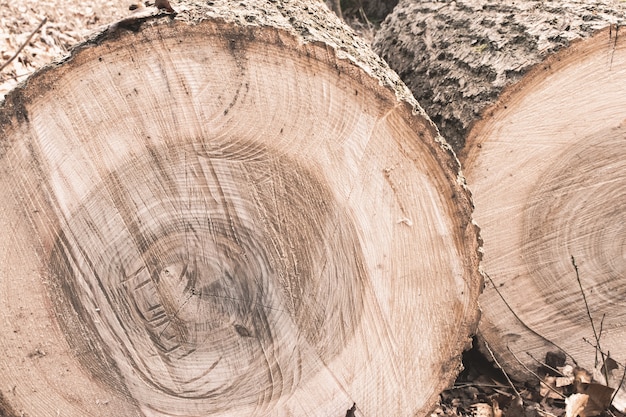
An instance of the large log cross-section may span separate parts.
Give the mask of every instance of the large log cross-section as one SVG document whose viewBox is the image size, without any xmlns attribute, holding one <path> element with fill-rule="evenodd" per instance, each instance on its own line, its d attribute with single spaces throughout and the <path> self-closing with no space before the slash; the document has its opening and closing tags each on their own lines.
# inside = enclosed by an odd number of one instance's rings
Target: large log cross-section
<svg viewBox="0 0 626 417">
<path fill-rule="evenodd" d="M 455 157 L 397 76 L 322 5 L 274 1 L 176 3 L 178 15 L 140 15 L 119 22 L 76 49 L 71 57 L 38 73 L 8 96 L 0 111 L 0 352 L 0 414 L 11 416 L 342 416 L 355 404 L 356 416 L 408 416 L 427 413 L 459 370 L 460 356 L 477 324 L 477 298 L 481 287 L 477 230 L 471 220 L 471 203 Z"/>
</svg>

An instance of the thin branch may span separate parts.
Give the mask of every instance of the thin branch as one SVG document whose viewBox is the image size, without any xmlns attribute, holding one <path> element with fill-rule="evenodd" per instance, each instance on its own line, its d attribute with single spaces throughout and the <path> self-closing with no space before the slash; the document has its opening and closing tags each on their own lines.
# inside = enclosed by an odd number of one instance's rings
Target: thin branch
<svg viewBox="0 0 626 417">
<path fill-rule="evenodd" d="M 33 32 L 31 32 L 31 33 L 26 40 L 19 48 L 11 58 L 0 67 L 0 71 L 4 70 L 4 68 L 8 66 L 20 53 L 24 48 L 30 41 L 31 39 L 41 28 L 47 21 L 47 17 L 44 17 L 43 19 Z"/>
<path fill-rule="evenodd" d="M 510 386 L 513 390 L 518 398 L 518 399 L 523 401 L 520 393 L 518 392 L 513 383 L 506 372 L 503 368 L 499 363 L 490 347 L 486 341 L 483 341 L 484 344 L 491 356 L 494 362 L 503 373 L 508 382 Z"/>
<path fill-rule="evenodd" d="M 571 256 L 571 262 L 575 270 L 576 276 L 577 281 L 582 295 L 588 317 L 590 321 L 594 336 L 597 345 L 596 356 L 596 368 L 597 366 L 597 352 L 599 351 L 601 355 L 604 371 L 605 380 L 608 387 L 608 372 L 606 368 L 605 360 L 605 356 L 601 348 L 600 343 L 600 339 L 596 330 L 594 322 L 592 317 L 590 311 L 586 296 L 581 283 L 578 267 L 575 260 L 574 256 Z"/>
<path fill-rule="evenodd" d="M 543 410 L 539 408 L 534 409 L 540 414 L 541 414 L 552 417 L 557 417 L 556 415 L 547 411 Z"/>
<path fill-rule="evenodd" d="M 609 66 L 609 70 L 613 69 L 612 68 L 613 60 L 616 47 L 618 39 L 619 25 L 619 23 L 615 23 L 615 36 L 613 42 L 613 44 L 611 49 L 611 53 Z M 612 25 L 609 25 L 610 30 L 609 43 L 611 39 L 612 29 Z"/>
<path fill-rule="evenodd" d="M 582 337 L 582 340 L 589 345 L 598 351 L 600 351 L 599 347 L 596 345 L 595 345 L 589 340 L 585 337 Z M 625 365 L 618 361 L 613 358 L 610 359 L 614 360 L 617 365 L 620 366 L 624 367 Z M 610 356 L 610 352 L 607 352 L 601 351 L 601 353 L 608 357 Z"/>
<path fill-rule="evenodd" d="M 606 316 L 606 313 L 603 313 L 600 325 L 599 334 L 599 336 L 597 337 L 601 338 L 603 332 L 603 328 L 604 320 Z"/>
<path fill-rule="evenodd" d="M 558 395 L 562 398 L 566 398 L 565 395 L 559 392 L 544 382 L 536 373 L 531 370 L 522 362 L 520 360 L 512 351 L 507 344 L 507 349 L 518 363 L 523 367 L 531 374 L 536 377 L 539 381 L 539 382 Z"/>
<path fill-rule="evenodd" d="M 0 74 L 0 83 L 4 83 L 5 81 L 12 80 L 16 81 L 20 78 L 28 77 L 34 73 L 36 71 L 30 71 L 25 73 L 17 75 L 9 74 L 11 73 Z"/>
<path fill-rule="evenodd" d="M 497 383 L 492 384 L 482 383 L 473 383 L 467 382 L 469 383 L 464 383 L 454 384 L 452 388 L 448 390 L 460 389 L 469 388 L 467 387 L 489 388 L 495 389 L 502 388 L 508 388 L 506 387 L 508 386 Z"/>
<path fill-rule="evenodd" d="M 561 376 L 564 376 L 562 372 L 561 372 L 557 369 L 550 366 L 545 363 L 542 362 L 535 358 L 530 352 L 526 352 L 527 355 L 536 362 L 540 365 L 546 368 L 551 370 L 557 374 Z"/>
<path fill-rule="evenodd" d="M 578 364 L 574 357 L 572 356 L 558 345 L 544 336 L 540 334 L 536 331 L 527 325 L 517 314 L 509 304 L 500 291 L 493 280 L 485 271 L 484 274 L 487 278 L 494 288 L 496 292 L 502 300 L 507 308 L 513 315 L 521 324 L 525 328 L 532 333 L 538 337 L 552 345 L 571 359 L 574 365 L 578 366 Z"/>
<path fill-rule="evenodd" d="M 606 316 L 606 313 L 603 313 L 598 334 L 598 340 L 600 340 L 602 336 L 603 330 L 604 320 Z M 598 345 L 598 350 L 596 350 L 595 361 L 596 367 L 598 362 L 597 356 L 598 358 L 598 353 L 599 347 Z M 608 385 L 608 380 L 607 383 Z"/>
<path fill-rule="evenodd" d="M 624 369 L 619 385 L 615 389 L 611 398 L 609 404 L 613 404 L 613 401 L 623 385 L 626 378 L 626 365 L 619 362 L 612 358 L 610 358 L 614 360 L 617 365 L 622 367 Z M 583 341 L 593 347 L 596 351 L 600 351 L 602 355 L 606 355 L 606 357 L 609 357 L 609 354 L 604 352 L 600 350 L 598 346 L 592 344 L 587 338 L 583 337 Z M 604 365 L 605 372 L 608 372 L 606 365 Z M 608 387 L 608 378 L 606 381 Z"/>
<path fill-rule="evenodd" d="M 613 394 L 609 403 L 609 405 L 612 404 L 617 394 L 620 390 L 623 384 L 626 377 L 626 367 L 624 367 L 624 371 L 621 378 L 619 385 L 618 385 L 613 393 Z"/>
</svg>

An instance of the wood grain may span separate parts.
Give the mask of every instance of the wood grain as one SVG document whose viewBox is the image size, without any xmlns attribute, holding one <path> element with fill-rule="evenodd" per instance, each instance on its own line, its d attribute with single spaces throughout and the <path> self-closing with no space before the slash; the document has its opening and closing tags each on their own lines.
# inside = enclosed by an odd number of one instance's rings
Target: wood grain
<svg viewBox="0 0 626 417">
<path fill-rule="evenodd" d="M 373 46 L 401 76 L 460 156 L 474 198 L 477 219 L 484 242 L 484 269 L 491 278 L 480 301 L 483 313 L 478 339 L 487 342 L 506 371 L 517 379 L 538 382 L 533 372 L 548 351 L 558 350 L 554 342 L 582 366 L 595 371 L 599 382 L 604 380 L 596 365 L 593 332 L 571 260 L 574 255 L 597 331 L 602 325 L 601 348 L 620 361 L 620 368 L 614 371 L 610 386 L 618 387 L 626 362 L 622 352 L 626 339 L 624 324 L 624 145 L 624 21 L 626 13 L 623 2 L 608 0 L 591 1 L 563 0 L 550 2 L 465 0 L 444 2 L 404 0 L 382 24 Z M 626 406 L 623 389 L 615 404 L 623 410 Z"/>
<path fill-rule="evenodd" d="M 255 1 L 239 3 L 177 3 L 178 16 L 145 16 L 118 23 L 79 48 L 67 61 L 38 73 L 22 88 L 10 94 L 0 112 L 0 227 L 7 232 L 0 245 L 0 368 L 2 406 L 17 415 L 57 416 L 341 416 L 356 403 L 355 415 L 410 415 L 426 413 L 459 371 L 461 353 L 478 323 L 477 298 L 481 287 L 477 230 L 471 219 L 471 203 L 455 157 L 397 77 L 323 6 Z"/>
<path fill-rule="evenodd" d="M 626 44 L 613 28 L 601 32 L 590 40 L 581 42 L 537 68 L 522 84 L 511 90 L 473 131 L 468 140 L 468 154 L 465 160 L 467 175 L 473 185 L 476 201 L 476 213 L 485 241 L 485 268 L 498 288 L 488 285 L 482 297 L 484 308 L 481 330 L 490 345 L 506 357 L 512 371 L 521 376 L 528 375 L 508 352 L 509 348 L 525 365 L 535 367 L 536 363 L 527 353 L 542 360 L 548 350 L 558 350 L 550 341 L 554 342 L 585 368 L 596 371 L 596 378 L 603 379 L 596 362 L 595 339 L 571 258 L 578 264 L 582 286 L 597 330 L 602 326 L 601 348 L 621 364 L 609 384 L 614 387 L 618 386 L 626 359 L 622 348 L 626 339 L 624 323 L 624 272 L 626 268 L 624 253 L 624 215 L 626 172 L 624 145 L 626 138 L 626 70 Z M 621 393 L 615 405 L 622 409 L 626 404 Z M 502 301 L 498 291 L 523 323 L 519 321 Z"/>
</svg>

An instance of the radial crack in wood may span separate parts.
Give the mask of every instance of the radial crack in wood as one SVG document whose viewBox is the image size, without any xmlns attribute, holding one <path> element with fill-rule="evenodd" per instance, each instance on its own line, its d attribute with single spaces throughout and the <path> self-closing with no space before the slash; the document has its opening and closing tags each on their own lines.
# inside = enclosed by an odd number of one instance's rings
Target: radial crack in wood
<svg viewBox="0 0 626 417">
<path fill-rule="evenodd" d="M 217 1 L 208 3 L 176 2 L 177 16 L 143 14 L 119 22 L 76 49 L 71 57 L 32 76 L 25 85 L 9 94 L 0 111 L 0 227 L 6 232 L 0 246 L 0 326 L 0 410 L 8 415 L 62 416 L 341 416 L 355 404 L 355 415 L 425 415 L 459 371 L 461 353 L 478 324 L 477 299 L 481 286 L 477 229 L 471 219 L 472 206 L 456 158 L 398 77 L 322 5 L 291 2 L 246 1 L 235 4 Z"/>
</svg>

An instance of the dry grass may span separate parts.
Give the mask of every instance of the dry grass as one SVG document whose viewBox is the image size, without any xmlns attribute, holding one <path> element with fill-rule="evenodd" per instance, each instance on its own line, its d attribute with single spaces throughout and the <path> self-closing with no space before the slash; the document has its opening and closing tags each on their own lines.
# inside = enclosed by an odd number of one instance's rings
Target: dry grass
<svg viewBox="0 0 626 417">
<path fill-rule="evenodd" d="M 29 36 L 46 17 L 47 20 L 41 29 L 36 33 L 16 58 L 0 72 L 0 99 L 20 82 L 37 69 L 65 55 L 73 45 L 87 37 L 90 33 L 107 24 L 128 14 L 132 0 L 100 1 L 88 0 L 0 0 L 0 66 L 4 65 L 27 40 Z"/>
<path fill-rule="evenodd" d="M 0 102 L 7 93 L 39 68 L 65 56 L 72 46 L 87 38 L 90 34 L 117 20 L 130 14 L 129 7 L 141 1 L 135 0 L 0 0 L 0 68 L 28 41 L 13 61 L 0 71 Z M 346 22 L 362 37 L 370 43 L 375 31 L 374 26 L 355 12 L 348 11 L 345 15 Z M 40 30 L 35 33 L 29 42 L 28 38 L 44 19 L 47 19 Z M 177 1 L 171 0 L 174 7 Z"/>
</svg>

